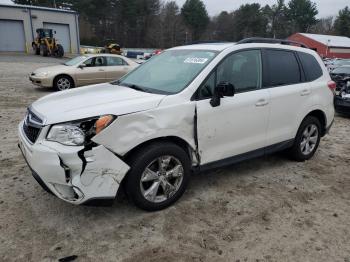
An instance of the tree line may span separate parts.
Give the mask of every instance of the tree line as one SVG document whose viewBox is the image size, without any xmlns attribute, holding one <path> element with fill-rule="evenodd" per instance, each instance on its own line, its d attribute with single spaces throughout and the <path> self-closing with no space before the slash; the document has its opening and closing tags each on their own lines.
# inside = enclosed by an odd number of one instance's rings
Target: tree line
<svg viewBox="0 0 350 262">
<path fill-rule="evenodd" d="M 104 45 L 107 40 L 118 42 L 121 46 L 136 47 L 166 48 L 183 44 L 204 41 L 231 41 L 235 42 L 247 37 L 257 36 L 264 37 L 285 38 L 296 32 L 343 35 L 350 37 L 350 11 L 349 7 L 342 8 L 336 17 L 328 17 L 317 19 L 318 12 L 317 5 L 310 0 L 291 0 L 287 2 L 283 0 L 276 0 L 276 4 L 262 6 L 258 3 L 247 4 L 241 5 L 238 9 L 231 12 L 224 11 L 213 17 L 209 17 L 205 4 L 200 0 L 186 0 L 182 8 L 174 1 L 154 0 L 13 0 L 18 4 L 36 5 L 75 10 L 79 13 L 81 44 L 90 45 Z"/>
</svg>

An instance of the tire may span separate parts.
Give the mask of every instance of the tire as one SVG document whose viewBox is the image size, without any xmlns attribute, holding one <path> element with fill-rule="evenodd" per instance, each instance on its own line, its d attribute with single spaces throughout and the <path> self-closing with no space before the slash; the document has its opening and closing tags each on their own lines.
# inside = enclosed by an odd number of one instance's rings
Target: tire
<svg viewBox="0 0 350 262">
<path fill-rule="evenodd" d="M 40 48 L 43 56 L 46 57 L 47 57 L 49 52 L 48 53 L 48 49 L 46 45 L 41 45 Z"/>
<path fill-rule="evenodd" d="M 57 47 L 56 52 L 56 56 L 60 58 L 64 56 L 64 50 L 62 45 L 58 44 Z"/>
<path fill-rule="evenodd" d="M 127 195 L 134 203 L 138 207 L 147 211 L 155 211 L 163 209 L 169 206 L 178 200 L 182 196 L 186 189 L 190 176 L 190 160 L 187 153 L 180 147 L 172 143 L 164 142 L 166 143 L 155 143 L 145 147 L 140 150 L 128 161 L 131 168 L 126 178 L 125 187 Z M 159 163 L 162 162 L 161 169 Z M 149 190 L 153 188 L 156 190 Z M 146 174 L 146 168 L 148 171 Z"/>
<path fill-rule="evenodd" d="M 60 91 L 68 90 L 69 89 L 74 88 L 74 83 L 71 77 L 66 75 L 60 75 L 62 76 L 57 76 L 54 80 L 53 87 L 54 85 L 55 90 Z"/>
<path fill-rule="evenodd" d="M 34 43 L 33 47 L 32 45 L 35 55 L 40 55 L 40 48 L 37 48 L 37 47 Z"/>
<path fill-rule="evenodd" d="M 292 147 L 290 150 L 290 155 L 294 160 L 302 162 L 311 159 L 314 155 L 319 145 L 321 136 L 321 126 L 320 122 L 316 117 L 312 116 L 307 116 L 301 124 L 299 128 Z"/>
</svg>

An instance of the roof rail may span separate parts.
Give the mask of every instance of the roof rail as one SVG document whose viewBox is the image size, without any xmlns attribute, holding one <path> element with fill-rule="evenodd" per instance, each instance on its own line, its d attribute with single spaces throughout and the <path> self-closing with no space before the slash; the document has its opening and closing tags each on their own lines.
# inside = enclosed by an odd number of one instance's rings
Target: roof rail
<svg viewBox="0 0 350 262">
<path fill-rule="evenodd" d="M 287 45 L 296 45 L 305 48 L 309 48 L 308 46 L 302 43 L 294 41 L 283 39 L 265 38 L 254 37 L 252 38 L 247 38 L 240 41 L 235 44 L 257 43 L 269 43 Z"/>
</svg>

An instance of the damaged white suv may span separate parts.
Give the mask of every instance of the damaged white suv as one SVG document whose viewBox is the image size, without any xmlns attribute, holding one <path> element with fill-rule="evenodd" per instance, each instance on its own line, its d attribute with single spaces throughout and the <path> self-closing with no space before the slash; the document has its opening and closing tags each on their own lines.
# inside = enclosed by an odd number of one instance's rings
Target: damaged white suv
<svg viewBox="0 0 350 262">
<path fill-rule="evenodd" d="M 221 166 L 285 149 L 289 149 L 295 159 L 301 161 L 309 159 L 314 155 L 321 137 L 325 135 L 331 126 L 334 117 L 333 94 L 334 84 L 321 60 L 315 52 L 309 49 L 290 45 L 284 40 L 249 39 L 238 43 L 204 44 L 179 47 L 168 50 L 150 60 L 116 82 L 96 85 L 49 95 L 38 100 L 31 105 L 24 120 L 19 125 L 19 146 L 37 181 L 48 191 L 69 203 L 80 204 L 102 199 L 114 199 L 121 184 L 125 187 L 127 194 L 137 206 L 146 210 L 159 210 L 175 202 L 184 192 L 192 172 Z"/>
</svg>

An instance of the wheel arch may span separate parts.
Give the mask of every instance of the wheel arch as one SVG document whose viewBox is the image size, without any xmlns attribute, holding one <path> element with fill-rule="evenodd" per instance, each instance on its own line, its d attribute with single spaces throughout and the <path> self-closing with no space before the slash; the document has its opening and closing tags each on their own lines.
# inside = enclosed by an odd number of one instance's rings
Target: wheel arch
<svg viewBox="0 0 350 262">
<path fill-rule="evenodd" d="M 123 158 L 127 163 L 130 158 L 133 155 L 142 148 L 143 148 L 150 145 L 151 144 L 161 142 L 169 142 L 174 144 L 182 148 L 186 153 L 189 157 L 192 165 L 198 161 L 195 156 L 196 156 L 196 152 L 195 150 L 188 142 L 181 138 L 176 136 L 164 136 L 166 137 L 162 137 L 154 138 L 150 140 L 143 142 L 140 144 L 129 150 L 123 157 Z"/>
<path fill-rule="evenodd" d="M 308 116 L 312 116 L 316 118 L 320 121 L 321 125 L 321 135 L 322 137 L 326 135 L 327 125 L 327 118 L 325 112 L 319 109 L 317 109 L 310 111 L 302 120 L 300 123 L 301 124 Z"/>
</svg>

